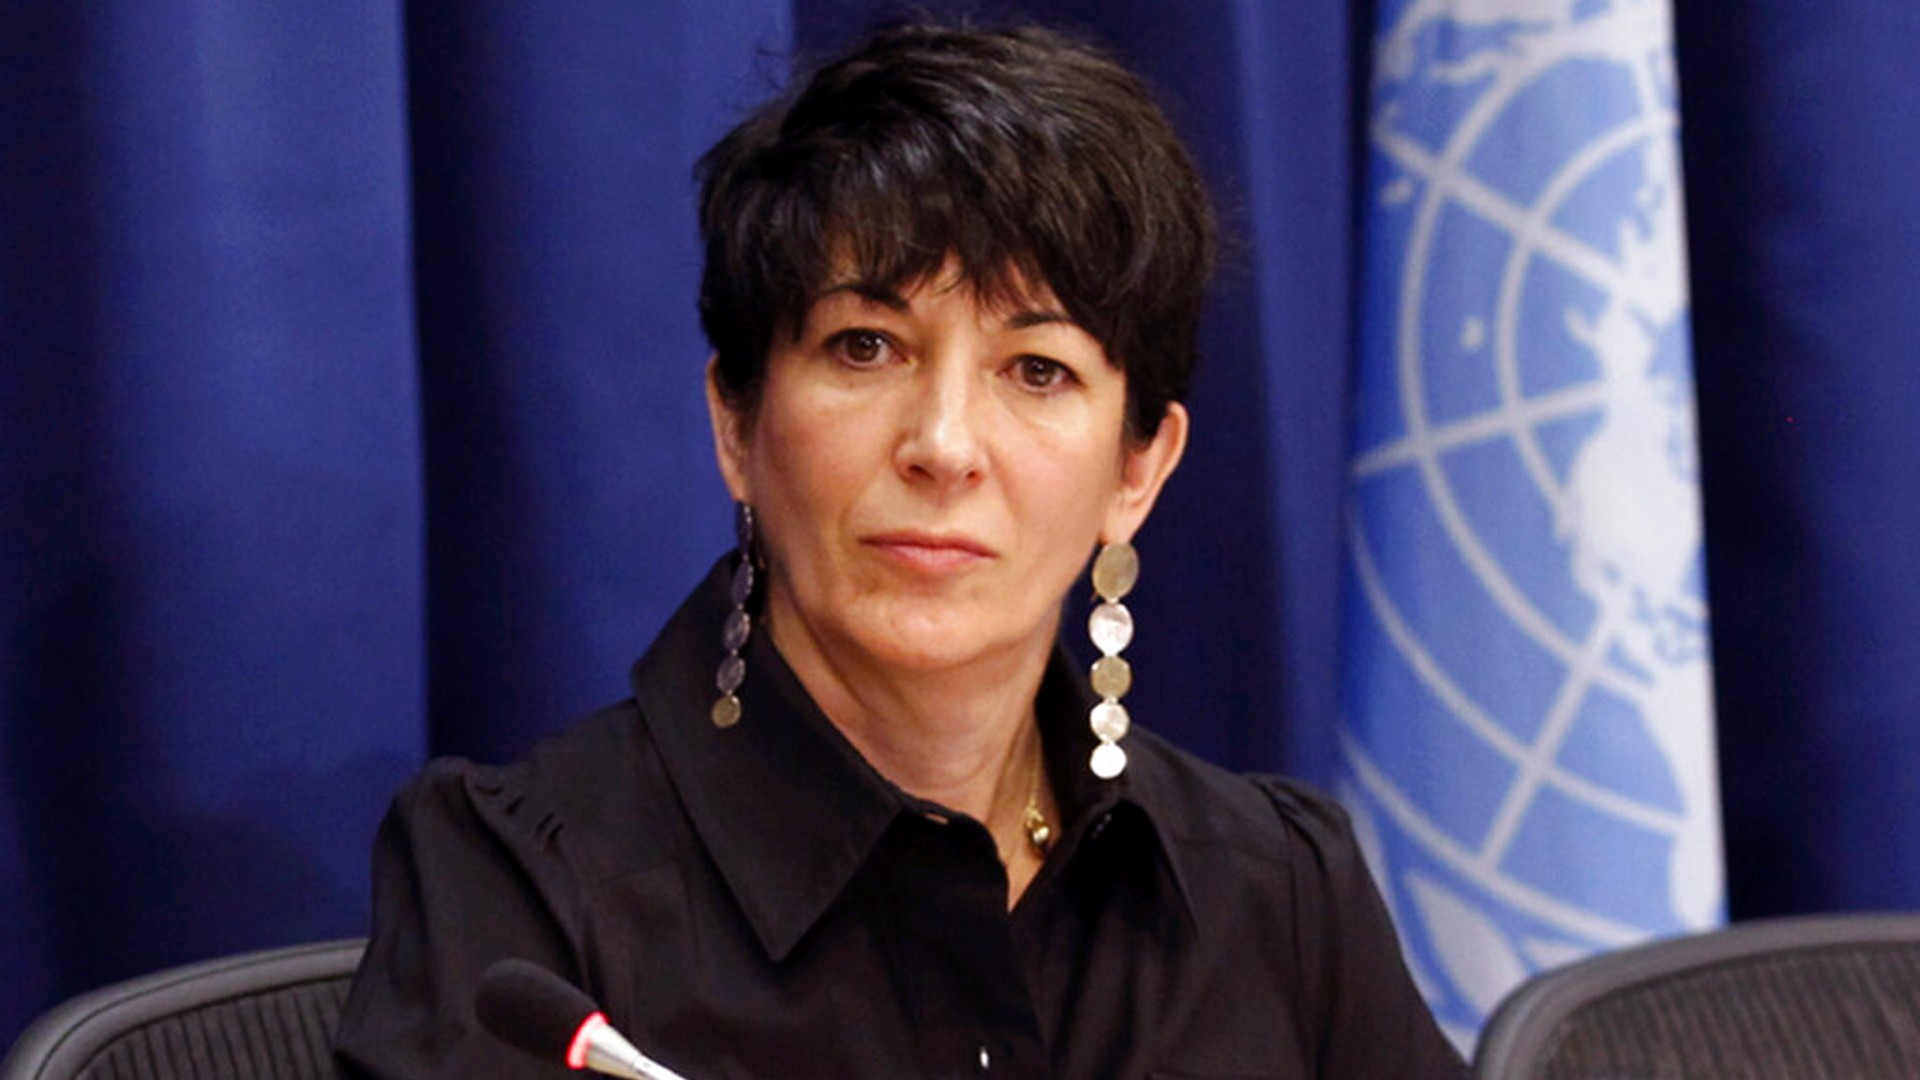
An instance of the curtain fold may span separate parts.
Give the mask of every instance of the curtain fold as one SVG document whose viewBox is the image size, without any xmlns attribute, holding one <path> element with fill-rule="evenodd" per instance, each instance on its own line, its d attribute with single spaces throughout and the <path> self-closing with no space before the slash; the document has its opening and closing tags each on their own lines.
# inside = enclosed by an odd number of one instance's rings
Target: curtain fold
<svg viewBox="0 0 1920 1080">
<path fill-rule="evenodd" d="M 5 16 L 0 168 L 0 357 L 4 357 L 4 694 L 0 722 L 1 848 L 0 1031 L 58 995 L 163 963 L 330 931 L 364 902 L 363 869 L 338 837 L 372 828 L 384 796 L 424 749 L 418 433 L 398 11 L 374 4 L 347 16 L 282 6 L 161 4 L 13 5 Z"/>
<path fill-rule="evenodd" d="M 1920 907 L 1920 547 L 1910 541 L 1920 530 L 1920 349 L 1909 329 L 1920 276 L 1920 114 L 1910 89 L 1920 54 L 1920 11 L 1895 2 L 1790 4 L 1743 12 L 1676 4 L 1694 289 L 1704 484 L 1734 915 L 1813 909 Z"/>
<path fill-rule="evenodd" d="M 425 445 L 432 749 L 497 760 L 524 748 L 530 737 L 626 693 L 625 670 L 688 587 L 724 548 L 731 529 L 710 445 L 702 383 L 706 350 L 694 312 L 699 263 L 690 174 L 694 159 L 773 83 L 767 60 L 789 52 L 790 17 L 783 2 L 740 0 L 732 4 L 599 2 L 550 7 L 415 3 L 407 21 Z"/>
</svg>

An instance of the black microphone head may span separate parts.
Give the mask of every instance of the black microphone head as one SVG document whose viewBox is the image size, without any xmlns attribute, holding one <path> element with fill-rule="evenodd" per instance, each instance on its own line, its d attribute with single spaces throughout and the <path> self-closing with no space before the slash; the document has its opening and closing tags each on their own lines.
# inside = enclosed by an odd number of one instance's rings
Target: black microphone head
<svg viewBox="0 0 1920 1080">
<path fill-rule="evenodd" d="M 600 1010 L 584 992 L 544 968 L 521 959 L 504 959 L 491 964 L 482 975 L 475 997 L 475 1012 L 481 1024 L 499 1040 L 555 1063 L 566 1061 L 570 1048 L 583 1022 Z"/>
</svg>

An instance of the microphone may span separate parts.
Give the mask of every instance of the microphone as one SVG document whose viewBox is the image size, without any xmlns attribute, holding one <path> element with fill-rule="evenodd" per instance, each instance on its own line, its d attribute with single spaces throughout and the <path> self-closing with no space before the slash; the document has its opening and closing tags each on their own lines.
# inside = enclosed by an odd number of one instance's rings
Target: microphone
<svg viewBox="0 0 1920 1080">
<path fill-rule="evenodd" d="M 561 1061 L 574 1070 L 587 1069 L 628 1080 L 685 1080 L 678 1074 L 645 1056 L 615 1029 L 587 994 L 544 968 L 520 959 L 504 959 L 491 964 L 481 977 L 475 1000 L 475 1011 L 483 1027 L 500 1040 L 546 1061 Z"/>
</svg>

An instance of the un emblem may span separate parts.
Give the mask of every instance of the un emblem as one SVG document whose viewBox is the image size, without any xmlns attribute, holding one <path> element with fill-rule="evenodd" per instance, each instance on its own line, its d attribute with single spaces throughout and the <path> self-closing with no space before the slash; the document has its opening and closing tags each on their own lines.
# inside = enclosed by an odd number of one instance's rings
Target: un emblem
<svg viewBox="0 0 1920 1080">
<path fill-rule="evenodd" d="M 1416 979 L 1455 1040 L 1467 1044 L 1497 1000 L 1528 974 L 1590 952 L 1718 922 L 1723 904 L 1670 24 L 1664 5 L 1643 0 L 1413 0 L 1383 11 L 1371 110 L 1366 269 L 1348 521 L 1350 574 L 1343 796 L 1405 940 Z"/>
</svg>

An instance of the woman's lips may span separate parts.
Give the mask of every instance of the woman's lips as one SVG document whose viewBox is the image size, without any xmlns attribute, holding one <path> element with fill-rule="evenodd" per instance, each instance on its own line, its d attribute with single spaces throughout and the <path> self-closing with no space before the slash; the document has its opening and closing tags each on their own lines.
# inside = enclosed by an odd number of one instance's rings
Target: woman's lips
<svg viewBox="0 0 1920 1080">
<path fill-rule="evenodd" d="M 994 551 L 988 546 L 970 537 L 912 532 L 896 532 L 865 537 L 861 542 L 895 561 L 920 571 L 940 573 L 963 571 L 995 557 Z"/>
</svg>

